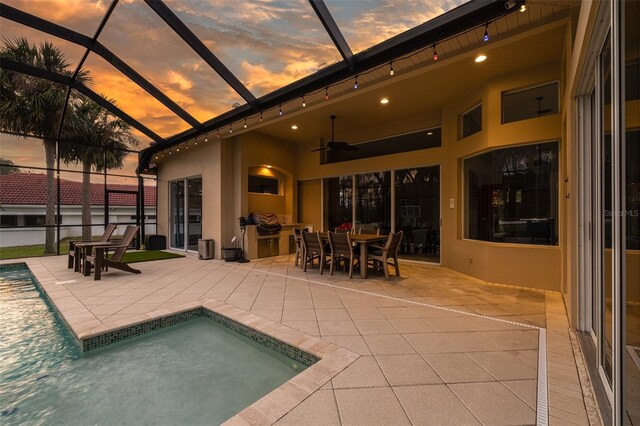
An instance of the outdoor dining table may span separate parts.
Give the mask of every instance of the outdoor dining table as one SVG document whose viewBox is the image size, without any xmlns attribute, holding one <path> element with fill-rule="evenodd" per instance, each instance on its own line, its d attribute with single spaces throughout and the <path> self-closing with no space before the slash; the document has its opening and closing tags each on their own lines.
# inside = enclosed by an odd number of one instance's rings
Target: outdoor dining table
<svg viewBox="0 0 640 426">
<path fill-rule="evenodd" d="M 389 237 L 385 235 L 369 234 L 351 234 L 350 236 L 352 242 L 359 244 L 360 248 L 360 276 L 363 280 L 367 278 L 367 267 L 368 245 L 369 243 L 380 242 L 386 241 Z M 327 233 L 319 233 L 323 239 L 328 239 Z"/>
<path fill-rule="evenodd" d="M 116 242 L 104 242 L 96 241 L 94 242 L 79 242 L 74 245 L 74 249 L 75 253 L 74 258 L 74 272 L 82 272 L 82 260 L 89 250 L 89 255 L 92 249 L 98 247 L 108 248 L 119 244 Z"/>
</svg>

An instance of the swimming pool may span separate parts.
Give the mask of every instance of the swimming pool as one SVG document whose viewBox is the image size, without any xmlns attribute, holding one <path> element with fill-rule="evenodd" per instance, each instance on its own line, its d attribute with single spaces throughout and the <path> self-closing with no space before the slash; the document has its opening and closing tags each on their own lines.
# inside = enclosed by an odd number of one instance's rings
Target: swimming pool
<svg viewBox="0 0 640 426">
<path fill-rule="evenodd" d="M 185 425 L 214 424 L 223 422 L 302 371 L 305 366 L 207 318 L 199 318 L 83 354 L 69 333 L 39 292 L 28 269 L 12 267 L 9 271 L 0 269 L 0 360 L 0 423 L 5 424 L 39 423 L 56 424 L 180 424 Z"/>
</svg>

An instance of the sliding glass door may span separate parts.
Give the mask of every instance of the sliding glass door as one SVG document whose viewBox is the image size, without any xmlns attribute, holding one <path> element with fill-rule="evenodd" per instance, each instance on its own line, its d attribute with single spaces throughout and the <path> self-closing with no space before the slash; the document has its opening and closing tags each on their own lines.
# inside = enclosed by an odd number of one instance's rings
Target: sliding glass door
<svg viewBox="0 0 640 426">
<path fill-rule="evenodd" d="M 352 230 L 357 233 L 378 233 L 385 235 L 392 231 L 397 232 L 402 230 L 404 234 L 399 253 L 401 258 L 434 262 L 440 262 L 440 167 L 436 165 L 424 167 L 357 174 L 323 179 L 323 230 Z"/>
<path fill-rule="evenodd" d="M 396 232 L 400 230 L 404 232 L 403 240 L 400 250 L 400 254 L 402 258 L 439 262 L 440 258 L 440 166 L 395 170 L 395 226 Z"/>
<path fill-rule="evenodd" d="M 197 251 L 198 247 L 198 239 L 202 238 L 202 181 L 201 177 L 194 177 L 170 182 L 170 248 L 192 251 Z"/>
</svg>

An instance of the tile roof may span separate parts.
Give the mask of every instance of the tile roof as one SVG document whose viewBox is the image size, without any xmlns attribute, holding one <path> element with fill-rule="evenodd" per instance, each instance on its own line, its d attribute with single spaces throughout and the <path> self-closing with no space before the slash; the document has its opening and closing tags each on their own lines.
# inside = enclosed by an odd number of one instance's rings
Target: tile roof
<svg viewBox="0 0 640 426">
<path fill-rule="evenodd" d="M 15 173 L 0 176 L 0 205 L 46 205 L 46 174 Z M 61 195 L 61 205 L 82 205 L 82 182 L 60 179 Z M 110 206 L 135 206 L 135 196 L 127 194 L 110 194 L 109 199 Z M 91 183 L 91 205 L 96 206 L 104 205 L 104 187 L 102 183 Z M 144 186 L 145 206 L 154 206 L 156 198 L 156 188 L 151 186 Z M 108 190 L 118 190 L 137 191 L 138 185 L 108 184 Z"/>
</svg>

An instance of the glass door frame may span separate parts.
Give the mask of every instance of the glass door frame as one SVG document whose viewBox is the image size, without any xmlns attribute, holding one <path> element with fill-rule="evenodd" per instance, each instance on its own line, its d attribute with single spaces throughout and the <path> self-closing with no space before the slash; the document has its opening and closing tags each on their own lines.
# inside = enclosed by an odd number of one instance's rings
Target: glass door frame
<svg viewBox="0 0 640 426">
<path fill-rule="evenodd" d="M 352 216 L 351 218 L 353 226 L 355 226 L 357 213 L 356 208 L 357 197 L 355 188 L 357 184 L 357 175 L 372 173 L 379 173 L 390 172 L 390 228 L 391 232 L 395 232 L 396 207 L 395 198 L 395 173 L 399 170 L 438 167 L 439 199 L 439 207 L 438 212 L 439 216 L 438 225 L 438 231 L 439 260 L 437 263 L 423 260 L 401 259 L 406 262 L 416 262 L 437 265 L 441 265 L 443 249 L 442 244 L 442 231 L 443 221 L 442 216 L 443 212 L 442 187 L 442 165 L 439 163 L 416 165 L 410 165 L 399 167 L 393 169 L 373 170 L 355 172 L 336 176 L 324 176 L 320 178 L 321 182 L 321 204 L 322 208 L 321 221 L 321 229 L 325 230 L 325 202 L 324 195 L 326 179 L 345 176 L 350 176 L 352 184 Z"/>
<path fill-rule="evenodd" d="M 580 239 L 579 252 L 579 329 L 589 333 L 594 342 L 598 374 L 610 404 L 613 425 L 625 424 L 626 400 L 625 378 L 626 322 L 626 217 L 620 213 L 626 210 L 625 185 L 625 143 L 626 139 L 625 118 L 625 57 L 624 34 L 625 12 L 623 3 L 616 1 L 602 2 L 596 21 L 601 23 L 591 38 L 588 56 L 583 69 L 583 80 L 579 84 L 577 102 L 578 158 L 579 215 L 578 234 Z M 612 230 L 611 253 L 612 318 L 611 331 L 612 361 L 611 386 L 603 367 L 606 324 L 603 305 L 605 272 L 603 268 L 604 252 L 604 196 L 603 192 L 604 160 L 603 155 L 604 121 L 602 95 L 602 54 L 606 43 L 610 43 L 611 79 L 611 108 L 611 211 Z M 590 96 L 595 89 L 595 104 L 591 103 Z"/>
<path fill-rule="evenodd" d="M 189 187 L 188 180 L 200 178 L 202 182 L 202 175 L 193 175 L 187 177 L 170 180 L 168 185 L 169 201 L 168 205 L 169 209 L 168 213 L 169 227 L 169 232 L 170 236 L 169 241 L 169 248 L 176 250 L 180 250 L 191 253 L 197 253 L 197 250 L 189 250 L 189 209 Z M 177 183 L 182 181 L 184 190 L 183 203 L 183 207 L 184 217 L 182 225 L 183 229 L 183 247 L 176 247 L 172 245 L 173 225 L 173 200 L 171 191 L 173 183 Z"/>
</svg>

